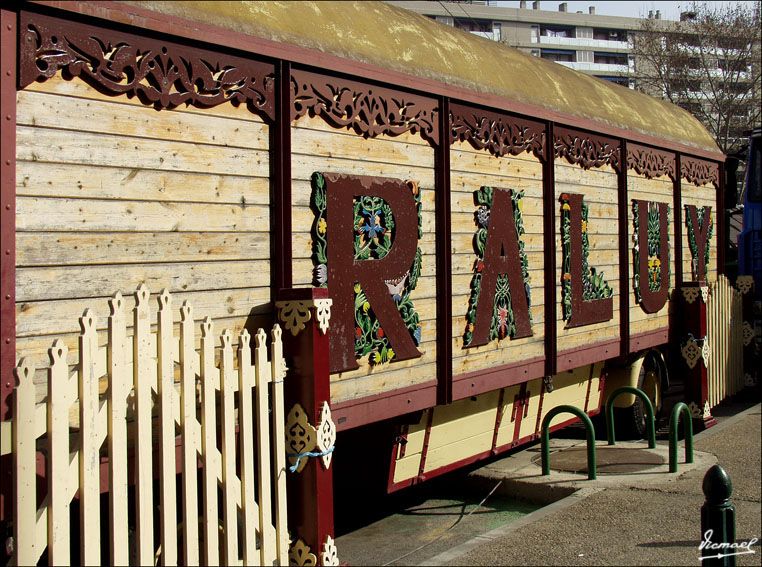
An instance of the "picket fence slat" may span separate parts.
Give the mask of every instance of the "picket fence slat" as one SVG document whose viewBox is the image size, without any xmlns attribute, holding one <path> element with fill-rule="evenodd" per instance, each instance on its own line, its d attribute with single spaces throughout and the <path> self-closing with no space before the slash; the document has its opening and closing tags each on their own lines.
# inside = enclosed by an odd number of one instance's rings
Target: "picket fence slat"
<svg viewBox="0 0 762 567">
<path fill-rule="evenodd" d="M 58 339 L 49 350 L 48 399 L 35 405 L 34 369 L 22 359 L 18 363 L 12 427 L 16 492 L 15 563 L 36 564 L 47 550 L 48 564 L 100 564 L 103 560 L 115 564 L 288 565 L 288 540 L 286 512 L 283 383 L 285 372 L 280 327 L 273 328 L 268 352 L 264 330 L 256 332 L 253 349 L 248 331 L 242 330 L 235 345 L 231 330 L 225 330 L 216 345 L 211 318 L 201 321 L 200 349 L 196 352 L 193 312 L 187 301 L 182 305 L 178 322 L 173 319 L 171 296 L 166 289 L 153 298 L 144 284 L 136 290 L 130 338 L 124 298 L 118 292 L 110 301 L 106 345 L 98 347 L 97 321 L 91 309 L 82 315 L 76 372 L 67 363 L 68 348 Z M 40 503 L 37 490 L 38 463 L 45 452 L 47 495 Z M 108 492 L 108 509 L 101 510 L 101 489 Z M 81 523 L 72 530 L 71 516 L 78 509 Z M 159 494 L 154 502 L 154 477 L 158 478 Z M 182 501 L 176 499 L 178 482 L 182 488 Z M 199 507 L 198 477 L 203 501 Z"/>
<path fill-rule="evenodd" d="M 743 363 L 742 296 L 730 283 L 725 276 L 719 275 L 716 281 L 711 284 L 706 308 L 707 316 L 707 339 L 710 345 L 711 353 L 707 367 L 708 399 L 710 407 L 715 407 L 727 398 L 736 394 L 743 389 Z"/>
</svg>

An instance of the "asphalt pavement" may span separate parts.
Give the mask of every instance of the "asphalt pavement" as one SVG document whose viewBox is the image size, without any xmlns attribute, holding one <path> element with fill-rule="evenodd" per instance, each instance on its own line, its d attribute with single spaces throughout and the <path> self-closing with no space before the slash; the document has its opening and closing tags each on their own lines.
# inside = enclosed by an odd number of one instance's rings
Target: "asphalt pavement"
<svg viewBox="0 0 762 567">
<path fill-rule="evenodd" d="M 531 447 L 472 470 L 463 482 L 475 493 L 490 494 L 484 501 L 461 506 L 456 524 L 415 524 L 415 511 L 402 517 L 407 524 L 401 530 L 399 520 L 371 525 L 337 540 L 340 560 L 352 565 L 701 565 L 699 545 L 702 539 L 700 511 L 705 499 L 701 484 L 708 468 L 719 462 L 732 480 L 731 501 L 735 507 L 737 543 L 758 540 L 749 548 L 754 552 L 737 556 L 737 565 L 762 565 L 761 493 L 762 489 L 762 408 L 758 402 L 750 407 L 748 398 L 723 404 L 714 410 L 719 424 L 694 435 L 694 463 L 685 463 L 684 441 L 680 441 L 678 473 L 669 473 L 668 440 L 660 439 L 652 450 L 645 441 L 619 442 L 613 447 L 600 440 L 596 441 L 597 480 L 588 480 L 586 445 L 584 439 L 551 438 L 550 475 L 542 476 L 540 446 Z M 512 516 L 506 509 L 519 506 L 508 504 L 501 509 L 499 502 L 526 502 L 530 507 Z M 491 515 L 505 519 L 499 527 L 492 527 L 484 520 Z M 434 506 L 429 501 L 425 509 L 453 506 L 445 501 Z M 372 538 L 385 544 L 380 546 L 371 545 Z M 410 548 L 416 553 L 401 553 Z"/>
</svg>

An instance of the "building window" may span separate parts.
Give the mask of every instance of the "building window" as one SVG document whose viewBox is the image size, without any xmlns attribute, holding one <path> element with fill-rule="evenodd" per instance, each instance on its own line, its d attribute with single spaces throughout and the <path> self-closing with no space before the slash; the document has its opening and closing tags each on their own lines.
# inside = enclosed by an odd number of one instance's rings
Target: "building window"
<svg viewBox="0 0 762 567">
<path fill-rule="evenodd" d="M 557 62 L 576 62 L 576 51 L 553 49 L 542 49 L 540 54 L 541 58 Z"/>
</svg>

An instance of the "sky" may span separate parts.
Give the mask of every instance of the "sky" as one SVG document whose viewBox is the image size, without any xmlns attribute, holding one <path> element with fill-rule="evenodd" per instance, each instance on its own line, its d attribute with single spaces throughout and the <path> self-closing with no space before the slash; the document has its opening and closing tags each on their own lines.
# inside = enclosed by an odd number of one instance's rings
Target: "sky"
<svg viewBox="0 0 762 567">
<path fill-rule="evenodd" d="M 663 19 L 678 20 L 682 11 L 690 10 L 694 4 L 707 4 L 717 7 L 743 3 L 738 1 L 704 1 L 694 2 L 693 0 L 673 1 L 652 0 L 648 1 L 640 0 L 601 1 L 597 0 L 571 1 L 566 0 L 569 12 L 573 13 L 580 11 L 588 13 L 588 6 L 595 6 L 596 15 L 603 15 L 633 17 L 645 17 L 651 9 L 654 13 L 659 9 Z M 562 0 L 541 0 L 540 9 L 552 11 L 557 11 Z M 519 8 L 519 0 L 515 1 L 497 1 L 498 6 Z M 531 9 L 533 0 L 527 0 L 527 7 Z M 754 4 L 758 0 L 753 0 L 745 3 Z"/>
</svg>

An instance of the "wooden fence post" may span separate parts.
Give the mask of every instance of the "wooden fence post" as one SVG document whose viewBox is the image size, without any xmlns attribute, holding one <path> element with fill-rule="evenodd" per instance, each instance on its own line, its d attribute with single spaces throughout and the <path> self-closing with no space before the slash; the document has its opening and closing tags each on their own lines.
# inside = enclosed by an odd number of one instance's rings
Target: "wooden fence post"
<svg viewBox="0 0 762 567">
<path fill-rule="evenodd" d="M 333 486 L 331 458 L 336 436 L 336 428 L 330 415 L 329 339 L 327 333 L 329 324 L 331 300 L 327 288 L 281 289 L 276 305 L 279 320 L 284 329 L 283 334 L 284 352 L 289 369 L 285 386 L 285 406 L 288 413 L 286 428 L 286 451 L 290 466 L 288 472 L 288 515 L 292 541 L 289 557 L 292 564 L 339 565 L 334 541 Z"/>
<path fill-rule="evenodd" d="M 682 322 L 679 347 L 683 358 L 681 365 L 684 372 L 686 397 L 694 422 L 694 430 L 700 431 L 716 424 L 711 412 L 709 401 L 709 394 L 707 366 L 711 350 L 707 338 L 707 302 L 709 290 L 706 282 L 683 282 L 680 287 L 680 293 L 682 297 L 682 308 L 679 312 Z"/>
</svg>

